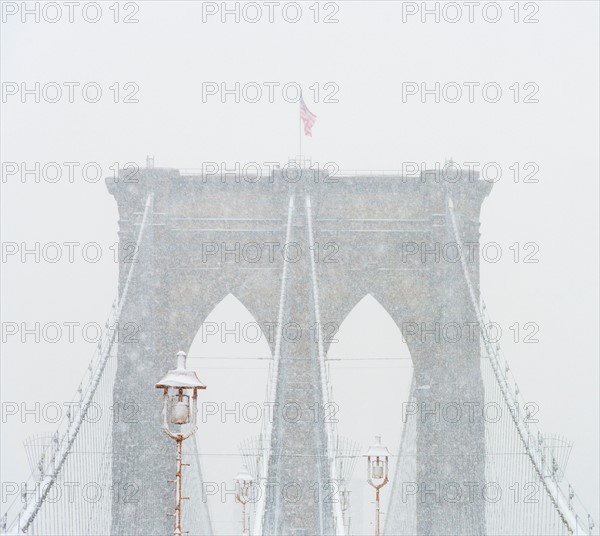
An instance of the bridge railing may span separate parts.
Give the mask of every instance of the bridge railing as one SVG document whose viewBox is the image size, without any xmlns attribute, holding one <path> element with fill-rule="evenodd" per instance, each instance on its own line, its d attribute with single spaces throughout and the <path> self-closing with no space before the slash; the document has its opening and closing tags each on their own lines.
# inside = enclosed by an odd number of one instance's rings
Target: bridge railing
<svg viewBox="0 0 600 536">
<path fill-rule="evenodd" d="M 110 534 L 111 506 L 114 500 L 128 501 L 128 495 L 136 491 L 128 489 L 112 489 L 112 423 L 117 417 L 113 403 L 113 386 L 115 378 L 120 316 L 137 263 L 132 262 L 120 297 L 114 300 L 102 337 L 75 395 L 48 446 L 43 452 L 35 471 L 21 486 L 21 492 L 2 517 L 1 534 L 57 535 L 61 536 L 95 534 Z M 138 252 L 152 207 L 153 195 L 149 194 L 142 216 L 136 243 Z"/>
<path fill-rule="evenodd" d="M 560 453 L 541 432 L 531 408 L 533 404 L 525 402 L 507 361 L 499 345 L 489 342 L 482 332 L 483 357 L 481 366 L 485 389 L 486 403 L 496 404 L 499 409 L 499 417 L 486 424 L 486 440 L 487 480 L 498 484 L 499 489 L 510 496 L 512 516 L 499 515 L 500 501 L 488 501 L 488 522 L 491 526 L 494 534 L 511 534 L 507 517 L 514 519 L 517 511 L 522 523 L 518 528 L 523 534 L 566 534 L 585 535 L 592 534 L 594 523 L 590 515 L 576 498 L 572 487 L 564 476 L 564 466 L 559 465 Z M 490 325 L 484 303 L 481 308 L 481 325 Z"/>
<path fill-rule="evenodd" d="M 496 422 L 486 422 L 486 440 L 487 484 L 497 479 L 501 493 L 512 493 L 512 501 L 509 506 L 506 500 L 487 501 L 487 519 L 493 534 L 567 534 L 584 535 L 592 533 L 594 523 L 589 513 L 575 505 L 573 488 L 563 477 L 557 462 L 557 455 L 545 448 L 544 439 L 530 411 L 531 405 L 526 403 L 499 344 L 490 341 L 483 328 L 491 323 L 487 313 L 487 308 L 482 299 L 477 300 L 465 259 L 461 254 L 460 261 L 463 274 L 480 328 L 482 352 L 481 368 L 484 381 L 486 403 L 499 404 L 501 418 Z M 453 201 L 448 193 L 448 211 L 456 243 L 463 244 L 457 224 Z M 498 511 L 504 506 L 510 509 L 510 516 Z M 520 488 L 518 496 L 514 495 L 516 487 L 529 487 L 528 491 Z M 525 496 L 529 490 L 529 497 Z"/>
<path fill-rule="evenodd" d="M 35 471 L 26 482 L 22 483 L 20 492 L 5 514 L 2 531 L 7 534 L 59 534 L 63 535 L 110 534 L 110 506 L 113 499 L 111 485 L 111 446 L 113 414 L 112 407 L 112 390 L 116 369 L 116 359 L 118 324 L 116 302 L 106 323 L 105 335 L 98 345 L 84 377 L 79 386 L 76 394 L 52 438 L 51 442 L 43 451 Z"/>
</svg>

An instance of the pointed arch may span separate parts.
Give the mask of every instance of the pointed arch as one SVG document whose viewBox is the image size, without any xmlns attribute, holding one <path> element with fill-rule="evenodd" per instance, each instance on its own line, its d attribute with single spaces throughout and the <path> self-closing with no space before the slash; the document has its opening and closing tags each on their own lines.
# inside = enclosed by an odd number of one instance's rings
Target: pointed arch
<svg viewBox="0 0 600 536">
<path fill-rule="evenodd" d="M 390 313 L 373 294 L 367 293 L 360 298 L 346 314 L 329 348 L 327 359 L 333 391 L 332 399 L 340 410 L 336 413 L 338 434 L 360 444 L 364 452 L 373 443 L 374 435 L 381 434 L 383 441 L 393 455 L 398 452 L 403 429 L 403 403 L 409 400 L 413 371 L 412 358 L 408 345 L 404 342 L 399 325 Z M 359 459 L 349 486 L 354 496 L 360 496 L 364 491 L 364 466 Z M 357 533 L 369 533 L 368 519 L 356 521 L 362 525 L 354 527 Z M 390 460 L 390 474 L 394 474 L 397 459 L 394 455 Z M 382 500 L 388 501 L 389 488 L 382 490 Z"/>
<path fill-rule="evenodd" d="M 339 354 L 340 350 L 339 343 L 341 338 L 351 337 L 359 332 L 363 333 L 363 337 L 356 337 L 356 342 L 343 351 L 365 356 L 365 352 L 374 357 L 393 357 L 395 352 L 401 351 L 403 355 L 400 357 L 410 359 L 410 352 L 407 353 L 400 328 L 392 316 L 387 310 L 372 294 L 368 293 L 363 296 L 348 312 L 339 326 L 335 335 L 329 339 L 330 344 L 327 354 L 329 358 L 344 357 Z M 385 340 L 379 335 L 385 334 Z M 364 347 L 363 343 L 368 344 L 368 348 Z M 381 354 L 383 350 L 385 355 Z"/>
<path fill-rule="evenodd" d="M 266 391 L 270 370 L 272 353 L 262 326 L 242 301 L 233 292 L 227 292 L 205 316 L 189 346 L 188 366 L 196 371 L 208 388 L 199 395 L 199 407 L 197 440 L 200 451 L 200 462 L 205 482 L 213 482 L 230 489 L 232 482 L 244 462 L 240 446 L 261 433 L 264 416 L 268 416 L 265 404 L 267 400 Z M 216 494 L 206 496 L 207 507 L 216 530 L 220 533 L 233 534 L 237 529 L 237 516 L 232 518 L 232 495 L 223 503 L 220 491 Z"/>
<path fill-rule="evenodd" d="M 352 331 L 356 330 L 361 318 L 364 316 L 365 324 L 372 332 L 377 327 L 379 331 L 387 333 L 388 337 L 392 337 L 394 346 L 403 352 L 403 358 L 410 357 L 410 350 L 403 339 L 401 327 L 397 315 L 392 315 L 386 307 L 371 293 L 367 293 L 360 298 L 355 300 L 351 307 L 347 309 L 340 324 L 336 326 L 337 330 L 335 336 L 327 339 L 328 345 L 327 356 L 332 357 L 337 353 L 336 342 L 341 336 L 345 336 L 346 331 Z M 358 347 L 354 345 L 353 352 L 358 351 Z M 372 350 L 368 353 L 375 355 Z M 374 333 L 369 333 L 372 338 Z M 332 356 L 329 352 L 333 352 Z"/>
<path fill-rule="evenodd" d="M 203 320 L 190 344 L 189 353 L 192 358 L 196 348 L 200 349 L 206 346 L 225 345 L 229 343 L 241 344 L 246 343 L 247 349 L 252 349 L 251 356 L 270 360 L 272 356 L 270 345 L 273 334 L 268 331 L 265 332 L 265 328 L 246 306 L 233 293 L 229 292 L 216 304 Z M 261 352 L 260 356 L 256 351 L 257 347 Z"/>
</svg>

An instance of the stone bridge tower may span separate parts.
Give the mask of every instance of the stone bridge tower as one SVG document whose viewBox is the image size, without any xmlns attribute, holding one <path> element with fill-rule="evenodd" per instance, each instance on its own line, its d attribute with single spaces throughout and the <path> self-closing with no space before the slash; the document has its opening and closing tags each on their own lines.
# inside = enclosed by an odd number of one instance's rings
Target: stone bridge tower
<svg viewBox="0 0 600 536">
<path fill-rule="evenodd" d="M 414 381 L 417 405 L 417 481 L 429 490 L 447 483 L 485 483 L 485 445 L 483 418 L 447 422 L 431 418 L 431 409 L 446 404 L 483 404 L 478 325 L 456 254 L 455 239 L 448 211 L 448 196 L 450 192 L 462 242 L 478 243 L 480 205 L 492 187 L 472 173 L 451 184 L 435 172 L 413 177 L 371 176 L 336 177 L 311 170 L 277 170 L 255 181 L 233 177 L 181 175 L 176 169 L 143 169 L 132 177 L 108 178 L 106 184 L 118 203 L 120 248 L 123 256 L 131 255 L 148 195 L 153 194 L 148 230 L 136 254 L 138 262 L 120 325 L 132 322 L 139 327 L 138 344 L 119 344 L 117 380 L 114 389 L 114 404 L 137 403 L 137 418 L 113 424 L 113 481 L 138 485 L 140 501 L 130 503 L 120 500 L 113 503 L 112 534 L 169 534 L 172 523 L 166 514 L 172 501 L 172 491 L 165 483 L 174 473 L 173 445 L 160 434 L 159 399 L 153 384 L 171 363 L 164 360 L 182 348 L 187 350 L 204 319 L 221 299 L 232 292 L 248 309 L 261 326 L 278 321 L 298 323 L 308 332 L 320 315 L 320 323 L 339 326 L 354 306 L 368 293 L 377 299 L 404 331 L 414 364 Z M 329 479 L 328 467 L 319 456 L 327 446 L 325 430 L 313 422 L 289 422 L 275 414 L 269 477 L 283 485 L 292 481 L 304 486 Z M 297 343 L 281 342 L 279 348 L 267 337 L 280 360 L 277 382 L 277 401 L 307 407 L 322 400 L 318 343 L 305 337 Z M 315 503 L 309 493 L 306 498 L 293 504 L 275 500 L 265 507 L 263 534 L 335 534 L 332 505 Z M 449 518 L 461 535 L 485 535 L 485 505 L 479 495 L 454 502 L 427 500 L 417 502 L 417 534 L 443 535 Z M 235 244 L 284 244 L 291 241 L 300 245 L 304 255 L 294 262 L 266 255 L 253 264 L 236 259 Z M 473 336 L 455 339 L 439 335 L 448 327 L 472 325 Z M 226 245 L 232 255 L 207 255 L 206 243 Z M 479 268 L 477 252 L 468 265 L 478 293 Z M 306 253 L 316 242 L 320 247 L 320 263 Z M 119 285 L 123 286 L 128 266 L 123 262 Z M 401 408 L 396 408 L 389 418 L 400 420 Z"/>
</svg>

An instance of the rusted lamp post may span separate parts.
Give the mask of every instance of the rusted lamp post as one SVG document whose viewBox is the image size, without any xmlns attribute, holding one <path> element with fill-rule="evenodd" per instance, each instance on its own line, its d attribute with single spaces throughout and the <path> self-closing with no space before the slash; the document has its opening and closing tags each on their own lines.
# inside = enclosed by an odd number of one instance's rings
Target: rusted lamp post
<svg viewBox="0 0 600 536">
<path fill-rule="evenodd" d="M 250 535 L 250 530 L 249 515 L 247 515 L 246 506 L 250 499 L 251 498 L 249 494 L 250 488 L 253 482 L 253 478 L 248 471 L 247 466 L 244 465 L 242 469 L 235 478 L 236 482 L 236 501 L 242 505 L 242 535 Z"/>
<path fill-rule="evenodd" d="M 388 463 L 390 454 L 387 448 L 381 444 L 381 436 L 377 435 L 375 444 L 370 447 L 366 454 L 368 465 L 368 482 L 376 491 L 376 523 L 375 536 L 380 536 L 380 489 L 386 485 L 389 481 L 388 476 Z"/>
<path fill-rule="evenodd" d="M 156 388 L 163 389 L 163 407 L 162 412 L 163 418 L 162 431 L 177 442 L 176 494 L 175 521 L 174 536 L 182 536 L 181 522 L 182 490 L 182 442 L 197 431 L 197 390 L 207 388 L 201 383 L 195 372 L 186 369 L 186 352 L 180 351 L 177 355 L 177 368 L 170 371 L 156 384 Z"/>
</svg>

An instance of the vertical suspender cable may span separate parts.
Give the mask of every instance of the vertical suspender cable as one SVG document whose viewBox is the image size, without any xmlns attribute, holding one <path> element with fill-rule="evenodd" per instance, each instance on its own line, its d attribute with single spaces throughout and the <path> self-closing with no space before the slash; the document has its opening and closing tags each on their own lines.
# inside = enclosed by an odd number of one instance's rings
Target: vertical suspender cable
<svg viewBox="0 0 600 536">
<path fill-rule="evenodd" d="M 264 531 L 264 526 L 266 511 L 266 486 L 267 482 L 269 465 L 272 452 L 273 430 L 273 419 L 268 418 L 263 421 L 264 426 L 263 437 L 262 439 L 265 444 L 264 451 L 264 457 L 261 465 L 259 479 L 261 484 L 265 483 L 265 489 L 261 494 L 256 510 L 254 529 L 253 533 L 257 535 L 262 535 Z M 283 259 L 282 275 L 281 280 L 276 339 L 272 366 L 268 389 L 268 401 L 273 404 L 276 400 L 277 394 L 277 382 L 281 349 L 281 342 L 283 330 L 283 317 L 286 300 L 287 280 L 287 261 Z M 288 208 L 285 243 L 290 243 L 291 239 L 291 233 L 294 209 L 294 196 L 290 196 Z"/>
</svg>

